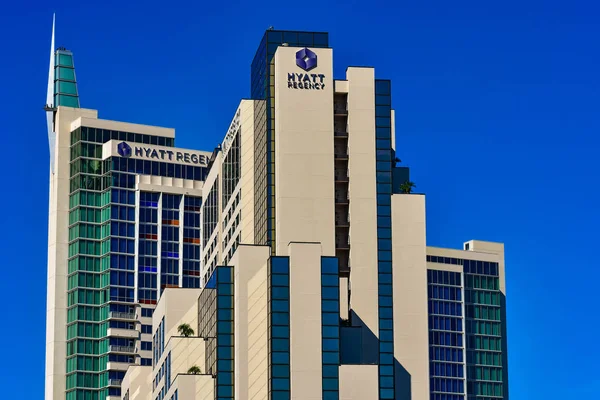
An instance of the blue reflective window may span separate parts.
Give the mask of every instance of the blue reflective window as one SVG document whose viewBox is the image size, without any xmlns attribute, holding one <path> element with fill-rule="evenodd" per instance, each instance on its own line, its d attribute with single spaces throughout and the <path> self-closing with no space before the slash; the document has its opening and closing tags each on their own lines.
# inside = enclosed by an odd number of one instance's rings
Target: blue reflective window
<svg viewBox="0 0 600 400">
<path fill-rule="evenodd" d="M 271 284 L 274 286 L 289 286 L 289 279 L 287 275 L 271 275 Z"/>
<path fill-rule="evenodd" d="M 274 400 L 290 400 L 290 395 L 289 391 L 274 391 L 272 392 L 271 393 L 271 399 Z"/>
<path fill-rule="evenodd" d="M 339 297 L 339 289 L 336 287 L 323 287 L 322 290 L 322 298 L 325 300 L 337 300 Z"/>
<path fill-rule="evenodd" d="M 289 340 L 287 339 L 272 339 L 271 342 L 271 346 L 273 351 L 288 351 L 289 349 Z"/>
<path fill-rule="evenodd" d="M 273 325 L 288 325 L 289 323 L 289 316 L 287 313 L 283 313 L 273 312 L 271 315 Z"/>
<path fill-rule="evenodd" d="M 272 364 L 289 364 L 290 360 L 289 355 L 289 353 L 285 352 L 272 352 L 271 355 L 272 360 Z"/>
<path fill-rule="evenodd" d="M 274 378 L 288 378 L 290 377 L 289 366 L 285 365 L 276 364 L 271 366 L 271 368 L 272 374 Z"/>
<path fill-rule="evenodd" d="M 231 386 L 221 386 L 217 385 L 217 395 L 220 397 L 233 397 L 233 387 Z"/>
<path fill-rule="evenodd" d="M 324 312 L 323 314 L 322 321 L 323 325 L 336 325 L 336 327 L 339 323 L 339 317 L 337 313 L 331 312 Z"/>
<path fill-rule="evenodd" d="M 271 273 L 274 274 L 288 274 L 289 272 L 289 260 L 286 258 L 271 257 Z"/>
<path fill-rule="evenodd" d="M 285 379 L 273 378 L 271 381 L 272 386 L 272 390 L 289 390 L 290 388 L 289 379 Z"/>
<path fill-rule="evenodd" d="M 325 312 L 339 312 L 339 303 L 338 301 L 330 300 L 323 300 L 322 303 L 322 311 Z"/>
<path fill-rule="evenodd" d="M 272 337 L 275 338 L 289 338 L 289 327 L 285 326 L 273 326 L 271 327 L 272 331 Z"/>
<path fill-rule="evenodd" d="M 288 292 L 289 292 L 288 288 L 276 287 L 272 287 L 271 290 L 271 298 L 274 300 L 284 300 L 288 299 L 289 295 Z"/>
<path fill-rule="evenodd" d="M 337 326 L 323 326 L 322 328 L 322 332 L 323 338 L 338 338 L 339 336 L 339 327 Z"/>
<path fill-rule="evenodd" d="M 322 261 L 322 273 L 325 274 L 337 274 L 338 272 L 338 265 L 337 258 L 329 257 L 323 257 L 321 263 Z"/>
<path fill-rule="evenodd" d="M 272 301 L 271 304 L 271 308 L 273 312 L 288 312 L 289 310 L 289 301 L 287 300 L 278 300 L 276 301 Z"/>
<path fill-rule="evenodd" d="M 337 339 L 323 339 L 323 351 L 339 351 L 339 340 Z"/>
<path fill-rule="evenodd" d="M 322 360 L 323 364 L 334 364 L 338 365 L 339 363 L 339 352 L 323 352 L 322 355 Z"/>
<path fill-rule="evenodd" d="M 339 278 L 337 274 L 335 275 L 322 275 L 322 279 L 321 282 L 323 286 L 333 286 L 337 287 L 339 284 Z"/>
</svg>

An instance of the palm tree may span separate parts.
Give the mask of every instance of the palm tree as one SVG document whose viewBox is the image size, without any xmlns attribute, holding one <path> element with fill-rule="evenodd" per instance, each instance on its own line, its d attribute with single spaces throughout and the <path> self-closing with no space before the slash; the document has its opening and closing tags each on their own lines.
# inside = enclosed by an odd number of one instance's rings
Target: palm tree
<svg viewBox="0 0 600 400">
<path fill-rule="evenodd" d="M 189 374 L 200 374 L 202 373 L 200 368 L 198 366 L 194 365 L 195 366 L 190 367 L 187 372 Z"/>
<path fill-rule="evenodd" d="M 413 188 L 416 188 L 416 184 L 410 181 L 407 181 L 400 185 L 401 194 L 402 193 L 408 194 L 412 193 Z"/>
<path fill-rule="evenodd" d="M 183 323 L 178 326 L 178 331 L 181 336 L 188 337 L 194 335 L 194 331 L 190 326 L 190 325 L 186 323 Z"/>
</svg>

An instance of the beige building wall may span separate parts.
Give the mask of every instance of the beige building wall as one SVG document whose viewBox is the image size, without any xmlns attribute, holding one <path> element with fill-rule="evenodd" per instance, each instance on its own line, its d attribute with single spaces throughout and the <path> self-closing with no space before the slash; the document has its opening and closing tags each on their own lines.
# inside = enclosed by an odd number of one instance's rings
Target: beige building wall
<svg viewBox="0 0 600 400">
<path fill-rule="evenodd" d="M 235 356 L 234 365 L 235 377 L 234 386 L 236 399 L 268 398 L 268 330 L 267 319 L 268 315 L 267 292 L 267 265 L 270 255 L 270 247 L 264 246 L 239 245 L 229 265 L 234 265 L 234 340 Z M 250 395 L 249 387 L 252 387 L 252 395 Z"/>
<path fill-rule="evenodd" d="M 242 100 L 240 106 L 241 114 L 240 118 L 241 130 L 241 155 L 240 159 L 241 169 L 240 186 L 241 184 L 241 239 L 240 243 L 247 244 L 254 244 L 254 129 L 255 117 L 254 110 L 256 101 L 250 100 Z"/>
<path fill-rule="evenodd" d="M 426 252 L 425 200 L 425 196 L 413 194 L 393 194 L 391 203 L 392 215 L 393 289 L 394 345 L 394 355 L 401 367 L 395 369 L 396 377 L 396 395 L 399 400 L 422 400 L 429 398 L 429 357 Z"/>
<path fill-rule="evenodd" d="M 268 296 L 267 273 L 267 265 L 261 267 L 253 277 L 249 279 L 247 286 L 248 298 L 247 305 L 248 311 L 248 363 L 247 367 L 248 371 L 248 399 L 268 399 L 268 393 L 269 362 L 268 355 L 269 351 L 268 342 Z"/>
<path fill-rule="evenodd" d="M 169 353 L 171 353 L 171 381 L 179 373 L 186 373 L 191 366 L 198 365 L 204 373 L 206 369 L 204 363 L 205 343 L 203 338 L 197 337 L 198 315 L 198 299 L 202 289 L 166 288 L 160 298 L 153 315 L 153 336 L 156 336 L 160 324 L 164 316 L 164 349 L 158 360 L 154 360 L 154 365 L 151 377 L 151 383 L 157 375 L 161 367 L 164 363 Z M 177 329 L 181 323 L 188 323 L 195 331 L 193 336 L 187 338 L 181 337 Z M 151 399 L 155 398 L 165 385 L 166 375 L 152 391 Z"/>
<path fill-rule="evenodd" d="M 180 374 L 175 377 L 172 385 L 164 398 L 166 400 L 170 400 L 176 390 L 178 394 L 178 399 L 203 400 L 214 400 L 215 396 L 215 379 L 209 375 L 198 375 Z"/>
<path fill-rule="evenodd" d="M 349 67 L 346 72 L 348 85 L 348 146 L 349 154 L 348 171 L 349 175 L 350 245 L 350 288 L 351 292 L 350 303 L 351 309 L 364 323 L 375 336 L 379 337 L 378 312 L 377 221 L 375 130 L 375 104 L 374 69 Z"/>
<path fill-rule="evenodd" d="M 152 366 L 144 366 L 137 365 L 133 366 L 129 366 L 122 382 L 121 389 L 122 393 L 121 398 L 126 398 L 129 400 L 150 400 L 152 389 L 150 378 L 152 370 Z"/>
<path fill-rule="evenodd" d="M 162 319 L 165 316 L 165 343 L 168 338 L 172 336 L 179 336 L 177 329 L 178 325 L 182 323 L 186 323 L 196 330 L 198 323 L 198 304 L 197 300 L 201 292 L 201 289 L 187 288 L 166 288 L 160 298 L 157 304 L 152 318 L 153 322 L 152 332 L 154 336 Z"/>
<path fill-rule="evenodd" d="M 290 375 L 291 398 L 301 400 L 320 400 L 322 396 L 322 322 L 321 299 L 321 264 L 322 248 L 320 243 L 298 243 L 294 242 L 289 244 L 288 251 L 290 263 Z"/>
<path fill-rule="evenodd" d="M 210 192 L 215 184 L 218 189 L 217 201 L 218 207 L 217 216 L 218 222 L 208 241 L 204 242 L 204 233 L 201 234 L 201 260 L 202 258 L 201 287 L 206 284 L 205 277 L 207 271 L 212 265 L 213 269 L 222 259 L 222 229 L 221 225 L 222 219 L 222 191 L 220 175 L 222 163 L 222 153 L 218 153 L 203 186 L 202 195 L 203 201 L 201 210 L 201 226 L 204 227 L 205 209 L 206 203 Z"/>
<path fill-rule="evenodd" d="M 314 242 L 322 243 L 324 255 L 335 256 L 334 205 L 334 154 L 333 131 L 333 80 L 332 49 L 312 49 L 318 56 L 318 66 L 307 73 L 312 75 L 323 74 L 325 85 L 322 90 L 293 89 L 288 87 L 288 73 L 306 74 L 306 72 L 296 65 L 296 52 L 301 48 L 289 47 L 279 47 L 275 54 L 275 173 L 276 254 L 286 254 L 288 245 L 291 241 Z"/>
<path fill-rule="evenodd" d="M 378 365 L 340 365 L 339 372 L 340 385 L 339 396 L 339 400 L 356 400 L 379 399 Z"/>
<path fill-rule="evenodd" d="M 65 395 L 66 383 L 66 335 L 67 313 L 68 237 L 70 174 L 70 141 L 71 123 L 80 117 L 97 118 L 97 111 L 93 110 L 64 107 L 58 107 L 55 120 L 55 130 L 56 134 L 55 148 L 54 173 L 50 173 L 49 194 L 48 239 L 47 285 L 46 347 L 45 398 L 49 400 L 54 399 L 63 399 Z"/>
</svg>

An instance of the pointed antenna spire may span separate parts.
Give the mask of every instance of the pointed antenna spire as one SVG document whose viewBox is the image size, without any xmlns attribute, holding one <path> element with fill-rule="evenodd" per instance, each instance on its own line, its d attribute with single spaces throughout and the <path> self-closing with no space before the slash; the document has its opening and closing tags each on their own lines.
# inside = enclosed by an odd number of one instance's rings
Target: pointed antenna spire
<svg viewBox="0 0 600 400">
<path fill-rule="evenodd" d="M 54 131 L 54 82 L 55 52 L 55 14 L 53 14 L 53 19 L 51 41 L 51 45 L 48 80 L 46 104 L 46 111 L 49 147 L 50 151 L 50 162 L 51 172 L 54 173 L 55 145 L 56 135 Z"/>
</svg>

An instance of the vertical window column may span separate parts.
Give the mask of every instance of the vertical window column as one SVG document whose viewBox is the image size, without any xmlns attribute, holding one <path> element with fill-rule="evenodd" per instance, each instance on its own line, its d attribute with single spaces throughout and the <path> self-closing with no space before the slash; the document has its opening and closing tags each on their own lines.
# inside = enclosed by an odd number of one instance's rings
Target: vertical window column
<svg viewBox="0 0 600 400">
<path fill-rule="evenodd" d="M 179 276 L 179 263 L 180 255 L 179 251 L 180 233 L 180 209 L 181 195 L 163 194 L 162 205 L 161 251 L 161 269 L 160 284 L 161 292 L 167 287 L 180 287 Z"/>
<path fill-rule="evenodd" d="M 269 336 L 269 391 L 271 400 L 290 400 L 290 345 L 289 300 L 289 257 L 272 257 L 269 264 L 268 278 L 269 308 L 268 324 Z"/>
<path fill-rule="evenodd" d="M 392 169 L 391 124 L 391 84 L 389 80 L 375 80 L 376 156 L 377 211 L 378 251 L 378 283 L 379 301 L 378 305 L 379 317 L 379 399 L 395 399 L 394 364 L 393 317 L 392 258 L 391 219 Z"/>
<path fill-rule="evenodd" d="M 339 395 L 340 334 L 339 295 L 339 270 L 338 259 L 334 257 L 322 257 L 321 264 L 321 285 L 322 307 L 322 376 L 323 400 L 339 400 Z"/>
<path fill-rule="evenodd" d="M 187 288 L 200 288 L 201 262 L 200 215 L 202 200 L 200 197 L 184 196 L 184 206 L 183 210 L 184 214 L 183 223 L 183 240 L 181 246 L 183 250 L 182 269 L 182 276 L 183 278 L 182 287 Z"/>
<path fill-rule="evenodd" d="M 462 287 L 461 274 L 457 272 L 429 270 L 427 271 L 428 287 L 429 327 L 430 373 L 430 384 L 431 400 L 440 400 L 444 399 L 461 400 L 465 399 L 464 344 L 463 336 L 464 326 L 462 315 Z"/>
<path fill-rule="evenodd" d="M 143 304 L 156 304 L 157 300 L 157 280 L 158 252 L 158 217 L 159 193 L 141 192 L 140 194 L 138 236 L 138 301 Z"/>
<path fill-rule="evenodd" d="M 234 331 L 233 308 L 234 299 L 233 296 L 233 266 L 218 266 L 216 270 L 217 292 L 217 322 L 216 326 L 217 344 L 217 373 L 216 382 L 217 388 L 216 399 L 233 399 L 234 393 L 234 369 L 233 365 L 234 355 Z"/>
</svg>

